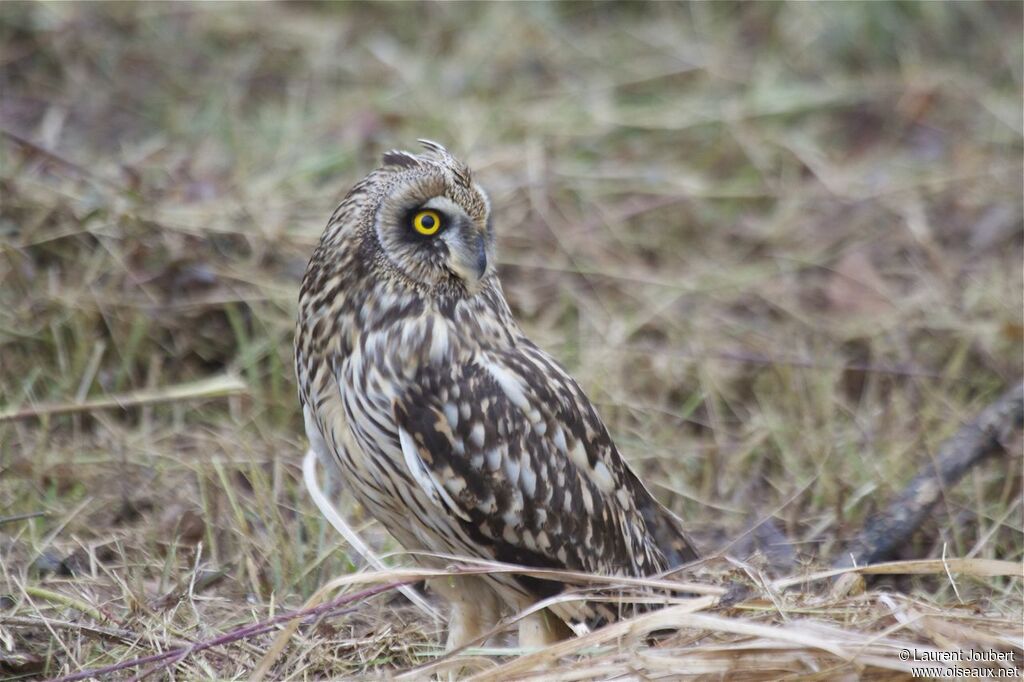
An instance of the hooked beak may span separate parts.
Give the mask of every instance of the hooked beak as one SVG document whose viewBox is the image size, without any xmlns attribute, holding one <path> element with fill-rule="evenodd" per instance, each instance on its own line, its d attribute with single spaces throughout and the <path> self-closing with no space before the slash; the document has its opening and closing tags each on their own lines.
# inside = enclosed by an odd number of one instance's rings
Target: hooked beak
<svg viewBox="0 0 1024 682">
<path fill-rule="evenodd" d="M 448 241 L 450 251 L 449 262 L 449 267 L 464 283 L 472 293 L 478 290 L 480 281 L 486 273 L 488 263 L 485 240 L 483 236 L 474 232 Z"/>
</svg>

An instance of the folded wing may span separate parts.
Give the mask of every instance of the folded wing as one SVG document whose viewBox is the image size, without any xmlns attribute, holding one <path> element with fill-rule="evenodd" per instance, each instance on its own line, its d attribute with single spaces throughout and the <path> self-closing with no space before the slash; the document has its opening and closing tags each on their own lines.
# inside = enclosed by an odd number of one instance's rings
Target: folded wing
<svg viewBox="0 0 1024 682">
<path fill-rule="evenodd" d="M 426 495 L 483 549 L 488 549 L 496 560 L 537 567 L 570 569 L 609 574 L 650 575 L 697 556 L 672 516 L 653 499 L 621 457 L 596 412 L 577 384 L 549 357 L 533 345 L 522 344 L 511 350 L 479 353 L 472 364 L 424 367 L 411 388 L 393 400 L 393 410 L 405 464 Z"/>
</svg>

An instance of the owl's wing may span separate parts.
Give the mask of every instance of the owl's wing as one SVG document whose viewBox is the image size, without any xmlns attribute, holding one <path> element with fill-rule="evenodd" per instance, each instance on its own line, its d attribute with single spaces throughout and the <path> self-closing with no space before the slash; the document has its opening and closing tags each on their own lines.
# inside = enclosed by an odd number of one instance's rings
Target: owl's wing
<svg viewBox="0 0 1024 682">
<path fill-rule="evenodd" d="M 609 574 L 649 575 L 697 556 L 669 512 L 657 503 L 620 456 L 601 420 L 581 389 L 555 361 L 530 343 L 509 350 L 480 352 L 470 364 L 423 368 L 414 385 L 394 400 L 393 409 L 404 459 L 414 478 L 434 502 L 453 518 L 481 549 L 489 549 L 496 560 L 537 567 L 563 568 Z"/>
</svg>

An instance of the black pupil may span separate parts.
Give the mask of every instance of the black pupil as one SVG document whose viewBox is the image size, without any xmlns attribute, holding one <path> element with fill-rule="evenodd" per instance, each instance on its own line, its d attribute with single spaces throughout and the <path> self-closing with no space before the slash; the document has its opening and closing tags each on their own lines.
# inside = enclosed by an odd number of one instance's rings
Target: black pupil
<svg viewBox="0 0 1024 682">
<path fill-rule="evenodd" d="M 435 220 L 433 216 L 429 214 L 427 214 L 421 217 L 421 226 L 426 229 L 432 228 L 435 224 Z"/>
</svg>

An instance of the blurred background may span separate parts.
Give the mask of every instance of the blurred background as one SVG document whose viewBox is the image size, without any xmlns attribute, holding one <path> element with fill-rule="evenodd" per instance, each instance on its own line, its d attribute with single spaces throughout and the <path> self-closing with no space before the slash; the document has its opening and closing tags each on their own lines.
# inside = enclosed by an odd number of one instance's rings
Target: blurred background
<svg viewBox="0 0 1024 682">
<path fill-rule="evenodd" d="M 624 452 L 662 499 L 687 520 L 705 551 L 721 548 L 758 519 L 770 522 L 729 549 L 741 557 L 760 547 L 775 571 L 825 561 L 927 461 L 936 446 L 1022 374 L 1022 290 L 1022 7 L 1014 2 L 716 3 L 688 4 L 0 4 L 0 613 L 23 620 L 3 661 L 9 674 L 54 673 L 117 659 L 131 649 L 76 631 L 31 626 L 40 613 L 72 622 L 99 614 L 155 638 L 216 631 L 300 602 L 326 580 L 358 565 L 307 499 L 299 468 L 305 445 L 290 363 L 297 283 L 330 213 L 388 148 L 416 149 L 416 138 L 437 139 L 470 164 L 492 197 L 505 293 L 524 328 L 582 382 Z M 907 555 L 1020 559 L 1022 555 L 1021 458 L 989 463 L 952 491 Z M 295 651 L 282 666 L 316 665 L 317 657 L 348 652 L 351 670 L 415 660 L 408 643 L 437 641 L 411 614 L 380 639 L 354 615 L 344 625 L 362 643 Z M 358 508 L 343 507 L 382 552 L 398 549 Z M 950 586 L 920 580 L 913 587 L 941 598 Z M 257 655 L 240 645 L 236 660 L 246 670 Z M 1020 605 L 1020 583 L 1007 582 L 1005 598 Z"/>
</svg>

